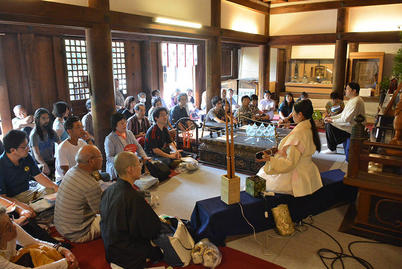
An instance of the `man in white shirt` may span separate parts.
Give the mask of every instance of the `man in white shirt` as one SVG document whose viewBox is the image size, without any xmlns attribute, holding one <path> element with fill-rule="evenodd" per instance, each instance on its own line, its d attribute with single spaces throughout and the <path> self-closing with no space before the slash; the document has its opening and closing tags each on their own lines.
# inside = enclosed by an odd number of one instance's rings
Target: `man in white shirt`
<svg viewBox="0 0 402 269">
<path fill-rule="evenodd" d="M 22 105 L 16 105 L 13 109 L 13 113 L 15 114 L 15 118 L 12 119 L 12 121 L 13 129 L 20 130 L 26 132 L 29 137 L 30 132 L 35 126 L 34 119 L 32 115 L 28 115 L 25 109 Z"/>
<path fill-rule="evenodd" d="M 359 95 L 360 88 L 359 83 L 351 82 L 347 84 L 345 95 L 349 100 L 345 106 L 344 110 L 340 114 L 333 116 L 329 116 L 324 119 L 326 131 L 327 145 L 329 150 L 323 153 L 336 153 L 336 149 L 337 145 L 343 143 L 350 137 L 352 130 L 353 125 L 357 122 L 354 120 L 356 116 L 361 115 L 365 116 L 365 112 L 364 101 Z"/>
<path fill-rule="evenodd" d="M 70 117 L 65 121 L 64 126 L 66 130 L 70 137 L 64 141 L 58 146 L 55 154 L 56 160 L 56 181 L 58 182 L 62 180 L 66 172 L 71 168 L 77 164 L 75 158 L 77 153 L 80 148 L 88 143 L 92 145 L 92 140 L 90 139 L 90 135 L 83 128 L 83 126 L 78 117 L 72 116 L 74 117 Z"/>
<path fill-rule="evenodd" d="M 264 99 L 260 101 L 260 104 L 259 109 L 264 112 L 265 115 L 269 116 L 269 119 L 272 120 L 274 116 L 275 106 L 275 101 L 271 99 L 271 92 L 267 90 L 267 91 L 264 92 Z"/>
</svg>

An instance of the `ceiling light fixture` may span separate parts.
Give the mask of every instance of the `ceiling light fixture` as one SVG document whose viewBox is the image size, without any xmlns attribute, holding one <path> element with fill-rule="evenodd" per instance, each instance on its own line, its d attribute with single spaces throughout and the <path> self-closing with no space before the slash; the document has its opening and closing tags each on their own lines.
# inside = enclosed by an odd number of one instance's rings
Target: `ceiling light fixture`
<svg viewBox="0 0 402 269">
<path fill-rule="evenodd" d="M 194 28 L 196 28 L 198 29 L 202 27 L 202 25 L 198 23 L 191 22 L 179 20 L 167 18 L 160 17 L 156 17 L 155 20 L 155 22 L 159 23 L 172 25 L 179 26 Z"/>
</svg>

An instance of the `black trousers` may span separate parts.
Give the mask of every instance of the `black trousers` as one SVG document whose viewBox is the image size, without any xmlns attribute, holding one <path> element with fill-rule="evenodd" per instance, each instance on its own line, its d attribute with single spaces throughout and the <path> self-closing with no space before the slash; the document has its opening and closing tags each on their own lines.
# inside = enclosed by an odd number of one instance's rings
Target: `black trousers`
<svg viewBox="0 0 402 269">
<path fill-rule="evenodd" d="M 328 149 L 332 150 L 330 151 L 335 151 L 337 147 L 338 144 L 342 144 L 344 142 L 350 137 L 349 133 L 338 128 L 326 122 L 325 126 L 326 132 L 326 136 Z"/>
</svg>

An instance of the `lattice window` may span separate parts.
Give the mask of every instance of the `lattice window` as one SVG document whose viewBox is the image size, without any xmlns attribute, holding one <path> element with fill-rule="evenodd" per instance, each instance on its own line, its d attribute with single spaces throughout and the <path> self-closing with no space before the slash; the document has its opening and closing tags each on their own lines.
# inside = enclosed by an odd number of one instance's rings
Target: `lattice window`
<svg viewBox="0 0 402 269">
<path fill-rule="evenodd" d="M 71 101 L 84 100 L 89 98 L 89 90 L 88 69 L 87 60 L 86 43 L 84 40 L 72 39 L 65 39 L 65 45 L 66 61 L 69 93 Z"/>
<path fill-rule="evenodd" d="M 124 42 L 117 41 L 113 41 L 112 43 L 112 47 L 113 69 L 113 73 L 114 79 L 119 79 L 118 88 L 123 94 L 127 94 L 127 85 L 126 74 L 125 57 L 125 53 Z"/>
</svg>

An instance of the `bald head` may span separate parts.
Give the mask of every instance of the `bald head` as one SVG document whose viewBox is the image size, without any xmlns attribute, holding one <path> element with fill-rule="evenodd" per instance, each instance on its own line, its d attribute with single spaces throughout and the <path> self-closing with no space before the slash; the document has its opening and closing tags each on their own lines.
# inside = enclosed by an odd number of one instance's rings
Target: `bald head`
<svg viewBox="0 0 402 269">
<path fill-rule="evenodd" d="M 114 161 L 114 167 L 117 172 L 118 175 L 121 176 L 126 175 L 128 166 L 129 167 L 135 167 L 140 165 L 138 158 L 134 153 L 130 152 L 124 152 L 121 152 L 115 156 Z"/>
<path fill-rule="evenodd" d="M 86 145 L 82 147 L 81 147 L 78 152 L 75 158 L 77 163 L 80 164 L 88 164 L 90 160 L 95 158 L 102 157 L 100 150 L 95 146 L 93 145 Z"/>
<path fill-rule="evenodd" d="M 26 117 L 26 112 L 25 108 L 21 105 L 17 105 L 13 108 L 13 112 L 15 116 L 19 118 L 22 118 Z"/>
</svg>

